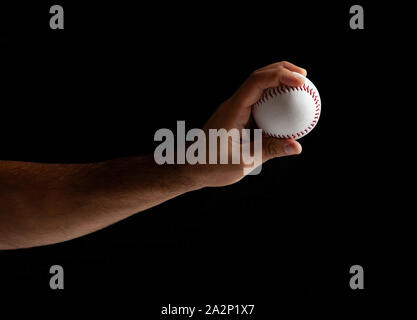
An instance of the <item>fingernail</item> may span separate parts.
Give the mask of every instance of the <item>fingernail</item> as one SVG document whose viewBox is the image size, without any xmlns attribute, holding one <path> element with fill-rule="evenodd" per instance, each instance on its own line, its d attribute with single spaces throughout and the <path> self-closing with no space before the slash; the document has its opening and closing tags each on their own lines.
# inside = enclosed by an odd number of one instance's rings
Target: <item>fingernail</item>
<svg viewBox="0 0 417 320">
<path fill-rule="evenodd" d="M 304 81 L 306 79 L 305 76 L 302 75 L 294 71 L 293 70 L 294 75 L 298 77 L 299 78 L 303 79 Z"/>
<path fill-rule="evenodd" d="M 297 153 L 297 149 L 293 143 L 288 143 L 284 145 L 284 152 L 288 155 L 292 155 Z"/>
</svg>

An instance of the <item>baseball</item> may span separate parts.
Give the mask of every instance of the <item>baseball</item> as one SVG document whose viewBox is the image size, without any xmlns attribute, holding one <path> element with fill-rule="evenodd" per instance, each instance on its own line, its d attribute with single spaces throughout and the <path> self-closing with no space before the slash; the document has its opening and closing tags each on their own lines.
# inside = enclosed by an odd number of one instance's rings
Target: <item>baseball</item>
<svg viewBox="0 0 417 320">
<path fill-rule="evenodd" d="M 260 100 L 253 105 L 252 113 L 256 124 L 267 134 L 279 138 L 290 138 L 299 139 L 306 135 L 316 126 L 320 116 L 321 108 L 321 102 L 318 90 L 310 80 L 300 74 L 293 72 L 298 76 L 302 77 L 306 81 L 301 87 L 295 87 L 281 86 L 265 90 L 263 95 Z"/>
</svg>

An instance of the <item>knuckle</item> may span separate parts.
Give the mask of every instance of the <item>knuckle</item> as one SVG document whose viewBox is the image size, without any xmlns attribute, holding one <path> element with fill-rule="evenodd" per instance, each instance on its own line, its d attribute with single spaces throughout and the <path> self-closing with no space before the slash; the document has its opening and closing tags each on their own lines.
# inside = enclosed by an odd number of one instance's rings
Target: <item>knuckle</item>
<svg viewBox="0 0 417 320">
<path fill-rule="evenodd" d="M 259 80 L 262 76 L 262 74 L 257 70 L 253 72 L 252 72 L 248 79 L 250 83 L 251 82 L 255 82 L 259 81 Z"/>
<path fill-rule="evenodd" d="M 276 65 L 280 68 L 283 68 L 289 64 L 289 62 L 285 60 L 281 61 Z"/>
<path fill-rule="evenodd" d="M 254 78 L 252 77 L 258 77 L 259 76 L 260 70 L 254 70 L 250 75 L 250 77 Z"/>
</svg>

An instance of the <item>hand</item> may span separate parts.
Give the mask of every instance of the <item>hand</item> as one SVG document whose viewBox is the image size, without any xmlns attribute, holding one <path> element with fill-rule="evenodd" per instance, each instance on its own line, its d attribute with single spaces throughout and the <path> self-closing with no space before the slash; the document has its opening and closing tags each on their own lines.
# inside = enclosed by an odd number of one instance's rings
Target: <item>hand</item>
<svg viewBox="0 0 417 320">
<path fill-rule="evenodd" d="M 290 86 L 301 86 L 305 81 L 301 78 L 296 76 L 292 71 L 299 73 L 305 76 L 307 73 L 305 69 L 298 67 L 288 62 L 284 61 L 266 66 L 253 72 L 250 76 L 235 93 L 232 97 L 225 101 L 210 118 L 203 128 L 207 133 L 209 129 L 219 129 L 223 128 L 228 131 L 234 128 L 241 132 L 242 129 L 251 127 L 251 117 L 252 105 L 260 99 L 265 89 L 272 87 L 276 87 L 282 84 Z M 241 180 L 244 176 L 244 168 L 248 166 L 241 162 L 241 164 L 232 164 L 230 160 L 227 164 L 202 164 L 189 166 L 198 187 L 213 186 L 222 186 L 231 184 Z M 293 139 L 278 139 L 273 137 L 263 136 L 262 141 L 262 162 L 278 157 L 299 154 L 302 149 L 300 144 Z M 228 156 L 231 160 L 231 148 L 228 148 L 229 152 Z"/>
</svg>

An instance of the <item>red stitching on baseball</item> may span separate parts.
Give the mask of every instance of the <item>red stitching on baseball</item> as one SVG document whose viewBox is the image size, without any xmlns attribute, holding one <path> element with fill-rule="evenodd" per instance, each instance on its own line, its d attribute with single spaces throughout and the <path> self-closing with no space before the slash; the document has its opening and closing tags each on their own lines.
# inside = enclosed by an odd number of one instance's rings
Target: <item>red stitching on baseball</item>
<svg viewBox="0 0 417 320">
<path fill-rule="evenodd" d="M 316 107 L 316 111 L 314 119 L 308 127 L 302 131 L 292 134 L 293 139 L 294 138 L 302 136 L 306 134 L 313 129 L 317 122 L 320 114 L 320 109 L 321 105 L 319 102 L 319 96 L 317 92 L 304 83 L 302 86 L 296 87 L 290 87 L 283 85 L 278 87 L 270 88 L 265 91 L 262 96 L 252 107 L 258 107 L 262 104 L 260 102 L 264 103 L 275 96 L 288 92 L 298 90 L 305 91 L 309 93 L 315 103 Z M 291 135 L 280 135 L 269 133 L 264 131 L 266 135 L 281 138 L 291 138 Z"/>
</svg>

